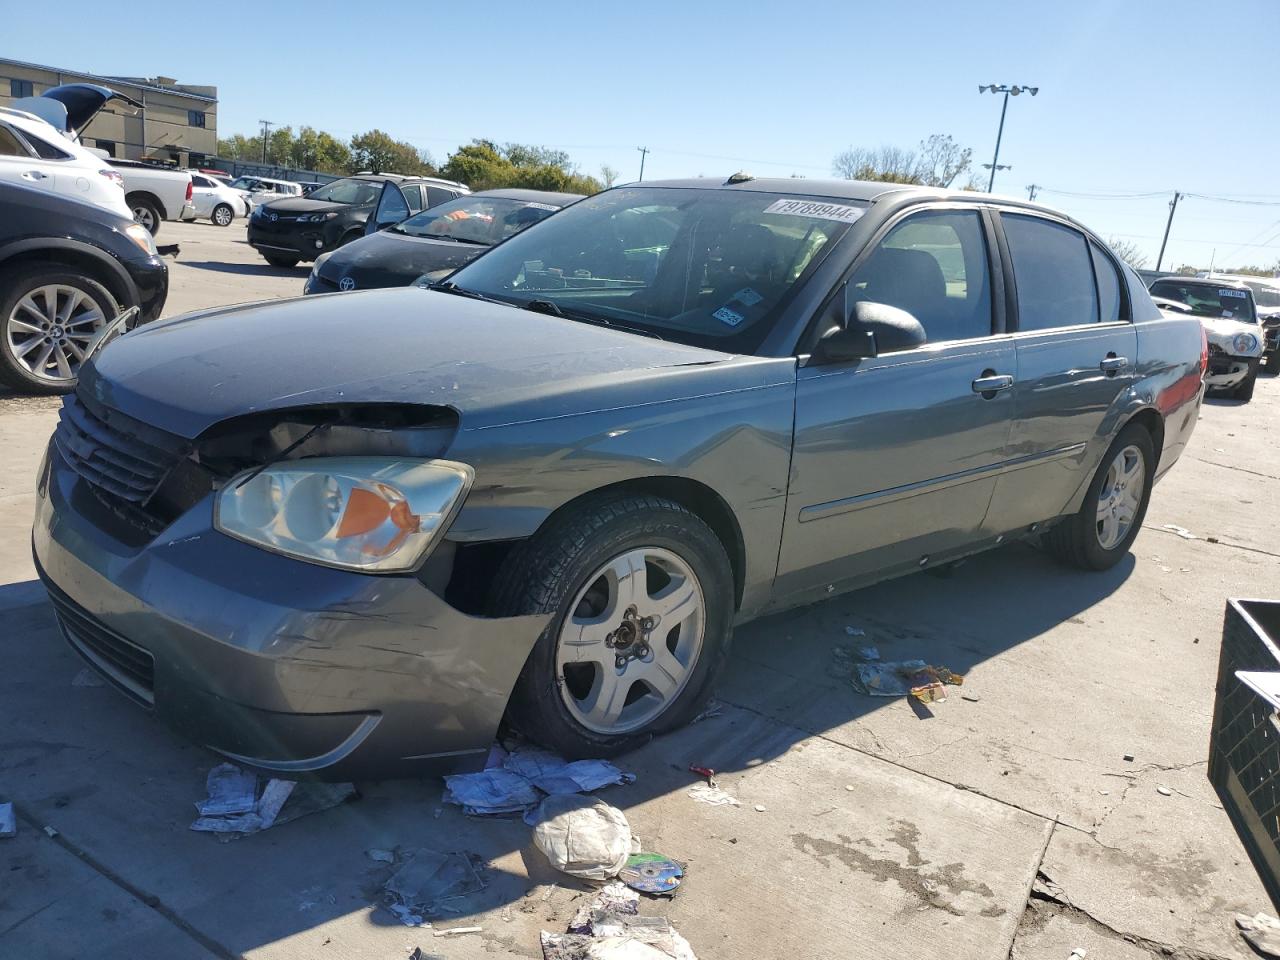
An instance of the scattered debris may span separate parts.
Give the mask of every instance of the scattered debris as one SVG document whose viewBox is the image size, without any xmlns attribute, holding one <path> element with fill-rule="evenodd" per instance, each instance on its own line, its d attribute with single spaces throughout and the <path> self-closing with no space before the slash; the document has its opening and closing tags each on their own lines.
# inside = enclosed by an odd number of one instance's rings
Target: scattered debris
<svg viewBox="0 0 1280 960">
<path fill-rule="evenodd" d="M 690 772 L 697 774 L 705 778 L 710 786 L 716 786 L 716 776 L 715 772 L 712 768 L 700 766 L 695 764 L 690 764 L 688 768 Z"/>
<path fill-rule="evenodd" d="M 1173 791 L 1169 788 L 1164 786 L 1157 786 L 1156 790 L 1160 795 L 1168 797 L 1173 795 Z"/>
<path fill-rule="evenodd" d="M 734 797 L 713 783 L 700 783 L 694 785 L 689 792 L 689 796 L 698 801 L 714 805 L 730 805 L 737 806 L 741 803 Z"/>
<path fill-rule="evenodd" d="M 721 716 L 723 712 L 723 706 L 717 700 L 711 700 L 703 711 L 696 716 L 691 722 L 693 724 L 709 719 L 715 718 Z"/>
<path fill-rule="evenodd" d="M 1273 916 L 1261 912 L 1252 917 L 1237 913 L 1235 917 L 1236 925 L 1247 942 L 1261 955 L 1272 958 L 1280 958 L 1280 920 Z"/>
<path fill-rule="evenodd" d="M 444 960 L 437 955 L 425 953 L 419 946 L 415 948 L 406 960 Z M 326 944 L 330 941 L 326 938 L 325 942 Z"/>
<path fill-rule="evenodd" d="M 433 929 L 433 937 L 440 937 L 483 932 L 483 928 L 479 926 L 470 926 L 466 927 L 458 927 L 446 929 Z"/>
<path fill-rule="evenodd" d="M 542 931 L 540 936 L 544 960 L 697 960 L 690 945 L 671 925 L 667 918 L 634 916 L 605 910 L 593 914 L 589 932 L 559 934 Z"/>
<path fill-rule="evenodd" d="M 1087 955 L 1086 949 L 1082 947 L 1076 947 L 1071 953 L 1068 960 L 1084 960 Z"/>
<path fill-rule="evenodd" d="M 607 884 L 598 890 L 590 900 L 578 908 L 570 922 L 568 929 L 570 933 L 589 934 L 593 915 L 597 912 L 610 912 L 626 915 L 634 915 L 638 913 L 640 897 L 638 892 L 622 882 L 615 881 Z M 636 855 L 628 859 L 628 866 L 619 872 L 621 876 L 629 870 L 630 861 L 641 855 Z"/>
<path fill-rule="evenodd" d="M 1125 754 L 1122 759 L 1126 762 L 1134 762 L 1134 755 L 1129 754 Z"/>
<path fill-rule="evenodd" d="M 964 693 L 960 696 L 962 700 L 975 703 L 980 701 L 980 696 L 973 693 Z"/>
<path fill-rule="evenodd" d="M 1164 524 L 1162 529 L 1169 531 L 1186 540 L 1193 540 L 1198 539 L 1196 535 L 1184 527 L 1174 524 Z"/>
<path fill-rule="evenodd" d="M 0 803 L 0 838 L 8 838 L 16 836 L 16 817 L 14 807 L 12 802 Z"/>
<path fill-rule="evenodd" d="M 896 697 L 910 694 L 925 702 L 947 699 L 942 684 L 962 685 L 965 678 L 943 667 L 931 666 L 922 660 L 859 663 L 854 668 L 853 685 L 859 692 L 874 696 Z"/>
<path fill-rule="evenodd" d="M 766 806 L 762 804 L 756 804 L 753 809 L 757 812 L 766 812 Z"/>
<path fill-rule="evenodd" d="M 547 795 L 574 794 L 593 791 L 609 785 L 633 783 L 636 777 L 605 760 L 584 760 L 569 762 L 555 754 L 540 748 L 524 746 L 507 753 L 497 745 L 489 754 L 488 764 L 501 763 L 477 773 L 446 776 L 445 801 L 461 805 L 466 813 L 474 815 L 495 815 L 530 811 Z"/>
<path fill-rule="evenodd" d="M 340 804 L 356 796 L 355 786 L 350 783 L 297 782 L 272 778 L 258 794 L 258 775 L 224 762 L 211 770 L 206 781 L 208 798 L 195 804 L 201 815 L 191 825 L 191 830 L 238 836 L 249 835 Z"/>
<path fill-rule="evenodd" d="M 84 667 L 72 678 L 72 686 L 87 688 L 100 687 L 104 686 L 105 682 L 92 668 Z"/>
<path fill-rule="evenodd" d="M 477 871 L 471 855 L 462 853 L 444 854 L 424 848 L 409 853 L 407 862 L 384 883 L 385 904 L 388 910 L 407 926 L 419 926 L 427 923 L 425 918 L 438 914 L 452 902 L 469 896 L 484 889 L 486 884 Z"/>
<path fill-rule="evenodd" d="M 851 792 L 855 791 L 855 787 L 851 784 L 847 784 L 846 786 L 845 784 L 845 790 Z"/>
<path fill-rule="evenodd" d="M 380 849 L 369 849 L 365 851 L 367 857 L 375 862 L 394 863 L 395 859 L 395 855 L 392 851 Z"/>
<path fill-rule="evenodd" d="M 653 894 L 672 894 L 679 885 L 683 877 L 683 868 L 673 860 L 657 853 L 640 853 L 629 856 L 625 865 L 619 872 L 619 880 L 634 891 Z M 637 912 L 632 908 L 631 913 Z"/>
<path fill-rule="evenodd" d="M 542 801 L 537 811 L 537 821 L 534 831 L 534 842 L 557 870 L 578 877 L 601 880 L 615 877 L 633 851 L 630 825 L 621 811 L 593 798 L 574 795 L 552 795 Z"/>
<path fill-rule="evenodd" d="M 47 836 L 51 838 L 55 838 L 59 835 L 59 831 L 54 827 L 50 825 L 45 825 L 42 829 Z"/>
<path fill-rule="evenodd" d="M 1213 544 L 1217 544 L 1220 542 L 1218 538 L 1211 536 L 1206 537 L 1206 542 Z"/>
<path fill-rule="evenodd" d="M 1172 568 L 1165 565 L 1161 565 L 1160 568 L 1163 573 L 1172 573 Z"/>
</svg>

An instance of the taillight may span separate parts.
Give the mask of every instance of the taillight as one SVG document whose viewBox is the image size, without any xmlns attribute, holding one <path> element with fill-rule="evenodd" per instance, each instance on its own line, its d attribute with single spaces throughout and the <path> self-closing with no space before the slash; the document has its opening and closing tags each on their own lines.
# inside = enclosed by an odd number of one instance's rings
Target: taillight
<svg viewBox="0 0 1280 960">
<path fill-rule="evenodd" d="M 100 174 L 123 190 L 124 188 L 124 182 L 122 174 L 113 169 L 105 168 L 99 171 Z"/>
<path fill-rule="evenodd" d="M 186 201 L 191 201 L 193 197 L 193 183 L 189 178 L 186 188 L 186 193 L 185 197 Z"/>
<path fill-rule="evenodd" d="M 1207 333 L 1202 322 L 1201 324 L 1202 344 L 1202 349 L 1200 361 L 1200 369 L 1202 378 L 1208 369 L 1209 347 L 1207 337 Z"/>
</svg>

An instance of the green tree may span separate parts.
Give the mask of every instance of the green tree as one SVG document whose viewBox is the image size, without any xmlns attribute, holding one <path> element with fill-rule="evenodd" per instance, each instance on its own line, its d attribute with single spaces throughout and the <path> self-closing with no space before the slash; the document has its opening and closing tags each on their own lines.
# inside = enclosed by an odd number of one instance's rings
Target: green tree
<svg viewBox="0 0 1280 960">
<path fill-rule="evenodd" d="M 269 136 L 267 147 L 267 162 L 273 165 L 286 167 L 291 165 L 292 150 L 294 138 L 292 126 L 285 126 L 274 129 Z"/>
<path fill-rule="evenodd" d="M 397 141 L 384 131 L 374 129 L 352 138 L 350 148 L 350 167 L 353 172 L 363 170 L 411 175 L 419 175 L 434 172 L 432 166 L 424 161 L 419 149 L 405 141 Z"/>
<path fill-rule="evenodd" d="M 260 140 L 254 140 L 242 134 L 235 134 L 229 138 L 218 140 L 217 149 L 219 158 L 234 160 L 246 160 L 253 159 L 260 151 Z"/>
<path fill-rule="evenodd" d="M 572 165 L 566 152 L 541 147 L 509 143 L 501 146 L 490 140 L 478 139 L 461 147 L 448 157 L 441 171 L 442 176 L 465 183 L 474 190 L 480 190 L 510 187 L 591 194 L 603 190 L 603 184 L 595 178 L 581 173 Z"/>
</svg>

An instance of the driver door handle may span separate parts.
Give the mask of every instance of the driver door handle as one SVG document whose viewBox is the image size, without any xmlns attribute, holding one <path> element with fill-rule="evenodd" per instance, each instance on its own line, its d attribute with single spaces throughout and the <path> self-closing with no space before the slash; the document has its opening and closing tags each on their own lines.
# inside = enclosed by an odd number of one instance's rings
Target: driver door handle
<svg viewBox="0 0 1280 960">
<path fill-rule="evenodd" d="M 1122 370 L 1128 365 L 1128 358 L 1109 355 L 1100 362 L 1099 367 L 1102 372 L 1112 374 Z"/>
<path fill-rule="evenodd" d="M 971 385 L 974 393 L 985 394 L 1005 390 L 1013 386 L 1014 380 L 1013 376 L 1005 374 L 993 374 L 982 376 L 973 380 Z"/>
<path fill-rule="evenodd" d="M 48 178 L 48 174 L 38 170 L 31 170 L 22 174 L 22 178 L 30 180 L 40 180 Z"/>
</svg>

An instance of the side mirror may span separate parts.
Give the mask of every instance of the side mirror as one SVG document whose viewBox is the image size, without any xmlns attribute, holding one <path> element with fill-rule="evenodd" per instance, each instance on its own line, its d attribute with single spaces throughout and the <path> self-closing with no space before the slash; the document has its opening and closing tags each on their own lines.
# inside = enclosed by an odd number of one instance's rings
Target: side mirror
<svg viewBox="0 0 1280 960">
<path fill-rule="evenodd" d="M 368 235 L 387 228 L 408 218 L 411 214 L 407 200 L 399 187 L 393 181 L 386 181 L 374 212 L 366 219 L 364 234 Z"/>
<path fill-rule="evenodd" d="M 820 340 L 815 354 L 822 360 L 847 361 L 915 348 L 927 342 L 927 335 L 921 323 L 909 312 L 886 304 L 862 301 L 856 303 L 845 327 L 834 327 Z"/>
</svg>

